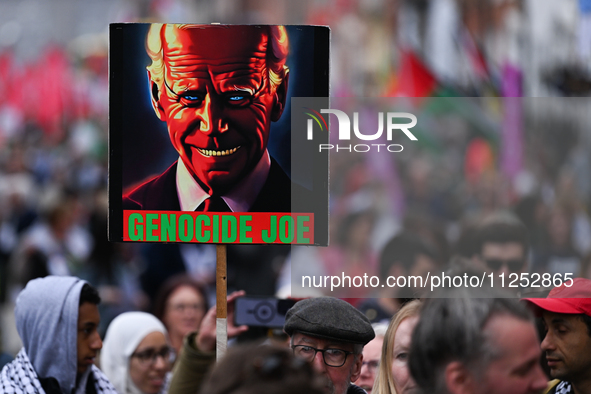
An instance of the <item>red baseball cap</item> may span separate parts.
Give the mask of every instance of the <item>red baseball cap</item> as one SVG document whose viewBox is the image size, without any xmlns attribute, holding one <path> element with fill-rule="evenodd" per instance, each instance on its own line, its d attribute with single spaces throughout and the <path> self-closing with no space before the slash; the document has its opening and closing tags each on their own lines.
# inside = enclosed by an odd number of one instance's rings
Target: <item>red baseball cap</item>
<svg viewBox="0 0 591 394">
<path fill-rule="evenodd" d="M 571 314 L 583 314 L 591 316 L 591 280 L 583 278 L 574 278 L 571 286 L 567 286 L 571 282 L 567 280 L 562 285 L 552 289 L 546 298 L 525 298 L 521 300 L 530 302 L 543 310 L 556 313 Z M 541 312 L 539 309 L 537 312 Z"/>
</svg>

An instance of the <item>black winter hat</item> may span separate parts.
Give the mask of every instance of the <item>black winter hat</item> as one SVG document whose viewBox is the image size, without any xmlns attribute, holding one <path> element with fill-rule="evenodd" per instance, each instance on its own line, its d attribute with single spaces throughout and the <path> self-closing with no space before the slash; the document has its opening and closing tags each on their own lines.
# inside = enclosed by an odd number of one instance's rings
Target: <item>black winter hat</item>
<svg viewBox="0 0 591 394">
<path fill-rule="evenodd" d="M 375 334 L 370 322 L 365 315 L 350 304 L 342 300 L 331 297 L 321 297 L 302 300 L 298 302 L 287 312 L 284 327 L 284 331 L 290 336 L 297 332 L 311 336 L 364 345 L 374 338 Z"/>
</svg>

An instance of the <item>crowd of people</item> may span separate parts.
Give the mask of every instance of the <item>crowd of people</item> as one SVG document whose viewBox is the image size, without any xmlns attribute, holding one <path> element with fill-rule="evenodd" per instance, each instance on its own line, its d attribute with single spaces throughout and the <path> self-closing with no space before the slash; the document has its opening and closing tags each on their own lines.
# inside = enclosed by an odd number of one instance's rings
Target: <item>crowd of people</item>
<svg viewBox="0 0 591 394">
<path fill-rule="evenodd" d="M 502 96 L 476 98 L 481 105 L 472 108 L 466 100 L 436 101 L 437 105 L 452 105 L 442 118 L 427 116 L 417 148 L 407 155 L 330 154 L 330 246 L 326 248 L 293 248 L 277 246 L 228 246 L 228 282 L 231 290 L 243 289 L 255 295 L 297 294 L 302 272 L 307 275 L 362 274 L 383 276 L 400 275 L 416 265 L 409 260 L 391 270 L 377 260 L 381 250 L 394 236 L 414 233 L 426 245 L 420 259 L 423 271 L 444 266 L 457 250 L 470 254 L 472 230 L 491 213 L 501 209 L 512 211 L 526 225 L 529 235 L 528 257 L 520 272 L 565 273 L 591 278 L 591 241 L 589 162 L 587 153 L 591 142 L 585 124 L 586 111 L 557 113 L 543 110 L 543 100 L 534 100 L 542 109 L 534 110 L 526 101 L 520 102 L 523 113 L 521 165 L 515 173 L 504 171 L 500 107 L 504 105 Z M 102 335 L 109 321 L 124 311 L 154 311 L 159 290 L 167 279 L 184 272 L 205 286 L 206 304 L 214 298 L 215 247 L 208 245 L 113 244 L 106 240 L 108 77 L 106 37 L 96 35 L 92 42 L 70 47 L 55 45 L 24 63 L 10 48 L 0 52 L 0 85 L 9 93 L 0 99 L 0 202 L 0 305 L 9 317 L 17 294 L 30 279 L 50 274 L 79 276 L 96 285 L 101 295 Z M 394 42 L 409 40 L 426 55 L 436 56 L 410 36 L 422 36 L 419 24 L 404 24 L 405 17 L 425 18 L 426 8 L 403 1 L 391 6 L 379 20 L 375 8 L 346 1 L 333 13 L 319 12 L 323 6 L 310 1 L 310 15 L 298 22 L 328 24 L 332 29 L 332 96 L 354 93 L 379 96 L 394 94 L 384 88 L 389 80 L 405 80 L 400 48 L 387 44 L 380 53 L 371 52 L 352 61 L 346 57 L 368 51 L 376 45 L 362 45 L 382 37 L 368 28 L 358 35 L 342 34 L 356 24 L 387 31 Z M 503 17 L 524 11 L 511 2 L 496 25 L 485 24 L 484 9 L 472 8 L 468 2 L 460 2 L 461 20 L 479 22 L 469 26 L 475 40 L 485 42 L 485 28 L 503 30 Z M 382 299 L 381 304 L 392 302 L 387 289 L 354 288 L 308 289 L 319 294 L 357 299 Z M 470 88 L 435 76 L 442 86 L 453 88 L 456 95 L 465 92 L 484 92 L 486 83 Z M 13 352 L 10 329 L 2 326 L 3 346 Z M 22 95 L 23 86 L 40 86 L 38 95 Z M 166 8 L 166 2 L 154 2 L 154 10 Z M 423 100 L 416 109 L 436 105 Z M 373 58 L 377 61 L 359 65 L 360 60 Z M 456 108 L 470 107 L 470 116 Z M 553 116 L 535 118 L 537 112 Z M 421 66 L 428 69 L 432 60 Z M 492 120 L 492 130 L 485 128 Z"/>
<path fill-rule="evenodd" d="M 98 331 L 100 319 L 98 291 L 86 281 L 70 276 L 49 276 L 31 280 L 18 296 L 15 310 L 16 324 L 23 346 L 13 361 L 6 363 L 0 373 L 0 393 L 129 393 L 133 394 L 250 393 L 403 394 L 480 394 L 591 393 L 591 279 L 578 278 L 553 288 L 546 297 L 516 299 L 488 285 L 479 293 L 468 287 L 441 288 L 432 298 L 408 300 L 391 319 L 385 333 L 382 326 L 372 325 L 364 313 L 347 302 L 333 297 L 308 298 L 298 301 L 286 313 L 283 328 L 287 338 L 233 344 L 216 364 L 215 306 L 209 310 L 198 327 L 185 336 L 178 358 L 163 321 L 146 312 L 125 312 L 111 321 L 103 341 Z M 227 336 L 233 338 L 250 328 L 234 325 L 235 302 L 244 292 L 229 294 Z"/>
<path fill-rule="evenodd" d="M 12 50 L 0 51 L 0 141 L 0 364 L 0 394 L 111 392 L 139 394 L 292 392 L 329 393 L 541 393 L 550 384 L 553 393 L 591 393 L 591 184 L 589 180 L 591 140 L 586 101 L 509 100 L 527 87 L 543 85 L 525 65 L 514 64 L 512 44 L 520 43 L 523 33 L 513 25 L 528 18 L 522 2 L 510 1 L 445 1 L 336 1 L 311 2 L 306 22 L 332 26 L 332 96 L 431 96 L 413 101 L 412 107 L 421 117 L 419 141 L 400 154 L 330 153 L 330 244 L 327 248 L 268 245 L 228 245 L 228 336 L 236 339 L 224 359 L 216 365 L 215 246 L 203 244 L 115 243 L 107 241 L 108 93 L 107 41 L 103 36 L 93 45 L 51 46 L 32 63 L 24 64 Z M 392 278 L 426 278 L 435 273 L 459 274 L 475 269 L 494 278 L 494 288 L 511 286 L 509 294 L 490 289 L 446 289 L 427 295 L 419 285 L 302 287 L 301 276 L 375 276 L 384 284 Z M 233 324 L 235 300 L 245 294 L 303 298 L 287 314 L 282 332 Z M 177 123 L 171 112 L 163 79 L 153 79 L 150 91 L 156 113 Z M 284 70 L 270 98 L 278 118 L 286 106 Z M 453 60 L 463 59 L 462 67 L 437 58 L 454 41 Z M 436 14 L 455 15 L 444 27 L 442 35 L 434 19 Z M 278 71 L 292 59 L 282 47 Z M 153 1 L 153 9 L 164 9 L 175 2 Z M 255 134 L 268 136 L 270 120 Z M 449 75 L 450 64 L 468 72 Z M 542 274 L 573 285 L 562 287 Z M 494 21 L 483 22 L 487 13 L 495 15 Z M 381 14 L 379 3 L 390 3 Z"/>
<path fill-rule="evenodd" d="M 282 336 L 269 329 L 234 324 L 236 300 L 248 293 L 242 290 L 228 295 L 228 337 L 232 339 L 229 352 L 216 365 L 216 307 L 209 307 L 208 295 L 203 285 L 184 273 L 166 279 L 155 296 L 153 313 L 128 310 L 109 320 L 105 335 L 99 330 L 105 314 L 98 311 L 102 300 L 97 289 L 78 277 L 49 275 L 30 280 L 16 297 L 15 322 L 23 347 L 15 356 L 4 354 L 0 393 L 108 391 L 137 394 L 214 392 L 225 393 L 284 392 L 367 393 L 381 394 L 422 393 L 585 393 L 591 391 L 591 280 L 579 277 L 561 277 L 562 285 L 553 281 L 507 286 L 511 274 L 519 278 L 533 276 L 529 230 L 515 213 L 497 210 L 465 234 L 446 265 L 439 265 L 436 249 L 424 237 L 405 229 L 387 241 L 376 259 L 380 278 L 396 277 L 423 278 L 439 269 L 451 276 L 472 275 L 508 278 L 505 284 L 493 281 L 478 288 L 450 283 L 433 292 L 415 285 L 381 288 L 375 298 L 357 299 L 320 296 L 302 299 L 286 312 Z"/>
</svg>

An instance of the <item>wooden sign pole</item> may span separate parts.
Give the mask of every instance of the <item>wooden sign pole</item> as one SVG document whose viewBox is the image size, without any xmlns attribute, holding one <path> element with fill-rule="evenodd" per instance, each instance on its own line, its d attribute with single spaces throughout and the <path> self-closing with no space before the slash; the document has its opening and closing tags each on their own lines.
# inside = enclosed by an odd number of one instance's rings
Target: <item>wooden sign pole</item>
<svg viewBox="0 0 591 394">
<path fill-rule="evenodd" d="M 216 257 L 216 360 L 219 361 L 225 354 L 227 347 L 227 270 L 226 245 L 217 244 L 216 249 L 217 256 Z"/>
</svg>

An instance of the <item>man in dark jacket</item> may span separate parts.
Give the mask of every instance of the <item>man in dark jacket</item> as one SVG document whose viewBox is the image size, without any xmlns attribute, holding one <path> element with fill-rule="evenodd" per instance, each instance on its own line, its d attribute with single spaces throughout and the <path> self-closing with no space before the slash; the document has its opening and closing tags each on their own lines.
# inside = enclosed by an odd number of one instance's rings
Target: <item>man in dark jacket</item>
<svg viewBox="0 0 591 394">
<path fill-rule="evenodd" d="M 347 302 L 332 297 L 322 297 L 299 301 L 287 312 L 284 330 L 291 338 L 291 345 L 294 355 L 311 363 L 314 370 L 323 378 L 324 387 L 326 394 L 365 394 L 366 391 L 351 383 L 357 380 L 360 374 L 363 358 L 362 351 L 364 346 L 376 336 L 368 319 Z M 189 334 L 186 338 L 170 384 L 169 394 L 185 394 L 199 392 L 207 369 L 215 363 L 215 307 L 208 312 L 202 323 L 198 333 Z M 244 295 L 244 292 L 235 292 L 228 296 L 228 337 L 247 331 L 247 326 L 233 326 L 231 316 L 234 311 L 234 302 L 237 297 Z"/>
<path fill-rule="evenodd" d="M 329 297 L 320 297 L 299 301 L 287 312 L 284 330 L 291 338 L 290 344 L 295 356 L 310 362 L 316 371 L 325 377 L 326 391 L 331 394 L 348 394 L 365 393 L 364 390 L 353 384 L 359 377 L 363 360 L 362 350 L 365 345 L 376 336 L 367 317 L 348 303 L 340 299 Z"/>
<path fill-rule="evenodd" d="M 409 354 L 409 365 L 411 374 L 422 394 L 539 394 L 546 386 L 546 378 L 539 363 L 541 352 L 532 313 L 516 299 L 505 298 L 507 294 L 488 289 L 460 288 L 445 289 L 436 293 L 423 304 L 418 322 L 413 332 Z"/>
</svg>

